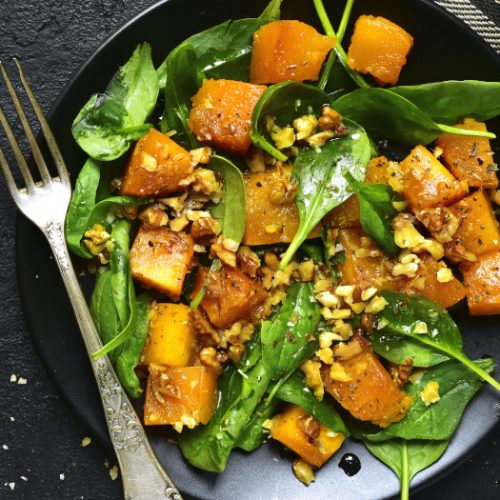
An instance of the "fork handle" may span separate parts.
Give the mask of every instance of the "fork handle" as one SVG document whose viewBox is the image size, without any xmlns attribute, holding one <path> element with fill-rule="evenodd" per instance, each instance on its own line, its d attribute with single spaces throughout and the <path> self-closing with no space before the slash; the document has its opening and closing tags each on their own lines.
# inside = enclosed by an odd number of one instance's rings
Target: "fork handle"
<svg viewBox="0 0 500 500">
<path fill-rule="evenodd" d="M 130 401 L 120 383 L 106 355 L 94 361 L 90 358 L 100 394 L 110 437 L 115 451 L 120 468 L 125 500 L 182 500 L 181 495 L 158 461 L 150 445 L 140 421 Z M 42 229 L 51 247 L 69 297 L 89 355 L 102 347 L 101 342 L 71 263 L 64 237 L 63 225 L 58 222 L 52 222 Z"/>
</svg>

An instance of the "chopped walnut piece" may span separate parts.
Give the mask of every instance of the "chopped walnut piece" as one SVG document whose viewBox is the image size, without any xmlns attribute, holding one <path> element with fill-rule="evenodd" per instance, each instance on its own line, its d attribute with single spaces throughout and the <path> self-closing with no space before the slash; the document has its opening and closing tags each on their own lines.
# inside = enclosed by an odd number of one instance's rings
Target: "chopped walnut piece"
<svg viewBox="0 0 500 500">
<path fill-rule="evenodd" d="M 318 439 L 320 435 L 320 431 L 321 429 L 320 424 L 314 417 L 307 415 L 301 415 L 297 420 L 297 426 L 301 431 L 305 433 L 308 438 L 309 442 L 314 445 L 317 445 Z"/>
<path fill-rule="evenodd" d="M 202 164 L 208 164 L 210 160 L 210 157 L 212 153 L 212 149 L 206 146 L 189 151 L 193 165 Z"/>
<path fill-rule="evenodd" d="M 232 363 L 238 364 L 240 361 L 244 352 L 244 345 L 242 344 L 235 344 L 237 345 L 233 345 L 229 346 L 228 351 L 228 356 L 230 360 L 234 362 Z"/>
<path fill-rule="evenodd" d="M 309 137 L 314 133 L 318 124 L 318 121 L 314 114 L 310 114 L 308 115 L 304 115 L 297 118 L 293 121 L 293 125 L 297 133 L 296 135 L 296 139 L 299 140 L 307 139 Z"/>
<path fill-rule="evenodd" d="M 159 200 L 162 204 L 172 209 L 175 213 L 178 218 L 182 213 L 185 208 L 185 204 L 187 196 L 187 192 L 182 195 L 177 197 L 167 198 L 163 198 Z"/>
<path fill-rule="evenodd" d="M 322 130 L 334 130 L 341 122 L 341 115 L 335 110 L 329 106 L 324 106 L 322 110 L 322 115 L 318 121 L 319 128 Z"/>
<path fill-rule="evenodd" d="M 211 239 L 216 236 L 220 233 L 221 229 L 220 223 L 215 219 L 209 216 L 207 217 L 201 217 L 194 221 L 191 227 L 191 235 L 196 242 L 202 240 L 207 242 Z"/>
<path fill-rule="evenodd" d="M 156 369 L 163 373 L 158 377 L 154 377 L 152 384 L 152 390 L 155 397 L 157 401 L 161 403 L 165 403 L 164 397 L 180 398 L 180 389 L 176 386 L 167 373 L 162 372 L 162 370 L 158 366 Z"/>
<path fill-rule="evenodd" d="M 293 463 L 293 469 L 294 473 L 298 480 L 307 485 L 314 481 L 316 477 L 312 466 L 300 458 L 296 458 Z"/>
<path fill-rule="evenodd" d="M 403 362 L 403 363 L 398 366 L 396 380 L 395 380 L 399 388 L 403 388 L 408 382 L 412 373 L 413 367 L 413 361 L 410 357 Z"/>
<path fill-rule="evenodd" d="M 193 309 L 190 313 L 191 322 L 196 331 L 201 335 L 210 337 L 215 344 L 218 344 L 220 341 L 220 337 L 217 331 L 204 315 L 199 309 Z"/>
<path fill-rule="evenodd" d="M 160 205 L 156 204 L 148 206 L 139 213 L 139 219 L 143 222 L 146 227 L 159 227 L 167 225 L 169 220 L 166 214 L 162 209 Z"/>
<path fill-rule="evenodd" d="M 211 246 L 211 250 L 210 257 L 212 258 L 217 257 L 224 263 L 232 267 L 236 267 L 237 262 L 236 257 L 236 250 L 234 251 L 227 249 L 225 243 L 225 239 L 220 235 L 215 242 Z"/>
<path fill-rule="evenodd" d="M 266 167 L 265 162 L 264 152 L 262 149 L 252 146 L 249 152 L 245 158 L 245 161 L 251 172 L 264 172 Z"/>
<path fill-rule="evenodd" d="M 218 196 L 221 191 L 221 186 L 216 177 L 214 172 L 211 170 L 203 168 L 197 168 L 187 177 L 179 182 L 180 187 L 189 187 L 196 193 L 202 193 L 209 196 L 214 197 Z"/>
<path fill-rule="evenodd" d="M 451 242 L 459 227 L 459 219 L 448 207 L 429 207 L 416 212 L 416 217 L 420 220 L 436 240 L 442 243 Z"/>
<path fill-rule="evenodd" d="M 222 369 L 222 364 L 227 361 L 227 356 L 226 354 L 216 350 L 214 347 L 207 347 L 202 349 L 200 353 L 200 361 L 202 365 L 209 367 L 219 373 Z"/>
<path fill-rule="evenodd" d="M 290 180 L 282 176 L 278 179 L 273 180 L 272 184 L 272 188 L 269 194 L 269 199 L 272 204 L 277 205 L 289 204 L 294 200 L 298 189 L 298 185 Z"/>
<path fill-rule="evenodd" d="M 98 255 L 106 249 L 112 245 L 111 237 L 110 233 L 107 232 L 105 227 L 100 224 L 96 224 L 89 230 L 85 231 L 84 236 L 83 242 L 92 254 L 93 255 Z"/>
<path fill-rule="evenodd" d="M 238 251 L 237 256 L 237 261 L 242 271 L 249 276 L 253 278 L 256 277 L 258 271 L 261 265 L 261 262 L 257 254 L 253 252 L 250 248 L 246 246 L 242 246 Z"/>
<path fill-rule="evenodd" d="M 320 400 L 322 400 L 324 395 L 324 386 L 323 381 L 321 377 L 321 364 L 319 361 L 307 360 L 302 364 L 300 368 L 305 375 L 305 382 L 306 386 L 312 389 L 315 396 Z"/>
</svg>

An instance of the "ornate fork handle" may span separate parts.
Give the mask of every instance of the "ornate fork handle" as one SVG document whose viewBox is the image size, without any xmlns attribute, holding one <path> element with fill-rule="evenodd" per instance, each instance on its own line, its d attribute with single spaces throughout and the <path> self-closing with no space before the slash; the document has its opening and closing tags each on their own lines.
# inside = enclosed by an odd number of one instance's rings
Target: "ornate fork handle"
<svg viewBox="0 0 500 500">
<path fill-rule="evenodd" d="M 107 356 L 104 356 L 95 361 L 91 360 L 92 366 L 100 393 L 106 421 L 121 471 L 125 500 L 154 500 L 158 499 L 183 500 L 172 481 L 162 468 L 152 450 L 140 421 L 131 403 L 120 384 Z M 49 242 L 59 268 L 88 352 L 92 353 L 99 349 L 102 345 L 72 266 L 64 238 L 63 225 L 60 221 L 53 221 L 41 228 Z"/>
</svg>

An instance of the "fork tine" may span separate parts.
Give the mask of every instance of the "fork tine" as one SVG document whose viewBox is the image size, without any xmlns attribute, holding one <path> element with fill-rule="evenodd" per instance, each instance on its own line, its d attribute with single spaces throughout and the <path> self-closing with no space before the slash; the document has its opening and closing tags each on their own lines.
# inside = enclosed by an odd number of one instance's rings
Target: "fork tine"
<svg viewBox="0 0 500 500">
<path fill-rule="evenodd" d="M 25 182 L 27 191 L 32 192 L 35 187 L 34 182 L 25 159 L 22 153 L 16 140 L 12 130 L 0 105 L 0 123 L 3 127 L 10 144 L 14 153 L 15 157 L 17 161 Z"/>
<path fill-rule="evenodd" d="M 21 122 L 30 146 L 43 183 L 47 183 L 51 181 L 51 177 L 46 164 L 29 123 L 10 79 L 4 66 L 0 60 L 0 70 L 2 74 L 12 100 Z"/>
<path fill-rule="evenodd" d="M 52 132 L 40 106 L 32 91 L 30 86 L 27 81 L 25 74 L 19 59 L 13 56 L 13 59 L 18 69 L 20 77 L 26 92 L 40 124 L 41 128 L 59 174 L 61 182 L 69 184 L 69 177 L 65 163 L 59 148 Z"/>
<path fill-rule="evenodd" d="M 6 158 L 1 148 L 0 149 L 0 166 L 4 175 L 9 191 L 15 202 L 19 204 L 20 199 L 19 192 L 16 185 L 15 181 L 13 177 Z"/>
</svg>

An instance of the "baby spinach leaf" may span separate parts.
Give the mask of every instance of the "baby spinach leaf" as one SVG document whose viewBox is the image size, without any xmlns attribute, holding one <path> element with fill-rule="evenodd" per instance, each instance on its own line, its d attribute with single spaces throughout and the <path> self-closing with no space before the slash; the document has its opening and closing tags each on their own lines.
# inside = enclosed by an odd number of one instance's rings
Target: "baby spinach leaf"
<svg viewBox="0 0 500 500">
<path fill-rule="evenodd" d="M 298 189 L 295 201 L 299 212 L 300 222 L 296 235 L 290 244 L 281 261 L 280 268 L 286 267 L 293 257 L 295 253 L 311 231 L 327 213 L 347 199 L 351 195 L 344 172 L 350 172 L 355 179 L 362 181 L 365 175 L 365 170 L 370 158 L 370 147 L 368 137 L 363 128 L 350 120 L 343 120 L 343 124 L 347 127 L 348 131 L 346 135 L 326 143 L 318 153 L 313 149 L 303 149 L 297 157 L 294 163 L 292 178 L 298 185 Z"/>
<path fill-rule="evenodd" d="M 192 133 L 187 124 L 191 107 L 191 99 L 197 92 L 199 88 L 199 80 L 197 56 L 195 50 L 189 43 L 185 42 L 173 50 L 166 59 L 166 77 L 164 93 L 165 97 L 165 106 L 161 126 L 163 133 L 173 129 L 177 132 L 175 138 L 178 143 L 190 149 L 198 147 L 198 142 L 196 138 Z"/>
<path fill-rule="evenodd" d="M 137 365 L 147 337 L 149 324 L 149 313 L 151 301 L 151 296 L 147 293 L 142 293 L 137 298 L 137 317 L 134 330 L 130 337 L 123 343 L 116 358 L 115 365 L 117 374 L 122 384 L 130 396 L 135 398 L 139 397 L 142 392 L 141 385 L 135 371 Z"/>
<path fill-rule="evenodd" d="M 391 87 L 391 91 L 405 98 L 425 112 L 434 120 L 446 124 L 452 124 L 464 117 L 470 117 L 482 121 L 497 117 L 500 113 L 500 82 L 488 82 L 472 80 L 464 81 L 446 81 L 409 86 L 401 86 Z"/>
<path fill-rule="evenodd" d="M 156 103 L 158 92 L 158 83 L 151 57 L 151 47 L 145 43 L 138 46 L 129 60 L 124 66 L 120 68 L 104 93 L 93 95 L 80 111 L 72 124 L 72 133 L 79 146 L 93 159 L 104 161 L 110 161 L 123 155 L 128 149 L 131 142 L 141 137 L 151 126 L 144 123 Z"/>
<path fill-rule="evenodd" d="M 260 19 L 273 20 L 279 20 L 281 13 L 281 5 L 283 0 L 270 0 L 269 4 L 266 7 L 259 17 Z"/>
<path fill-rule="evenodd" d="M 448 441 L 406 441 L 398 439 L 394 439 L 380 443 L 371 443 L 365 442 L 366 446 L 371 453 L 394 471 L 400 480 L 401 486 L 401 500 L 409 500 L 409 495 L 410 483 L 412 479 L 417 473 L 431 465 L 439 459 L 446 449 L 448 445 Z"/>
<path fill-rule="evenodd" d="M 399 212 L 393 207 L 393 201 L 399 200 L 397 195 L 389 185 L 383 184 L 365 184 L 356 180 L 349 172 L 345 172 L 345 176 L 353 192 L 358 196 L 360 207 L 360 220 L 364 232 L 370 236 L 390 255 L 398 255 L 400 251 L 394 241 L 394 233 L 392 227 L 392 220 Z"/>
<path fill-rule="evenodd" d="M 446 440 L 451 438 L 457 427 L 466 406 L 482 385 L 482 381 L 479 377 L 458 361 L 451 360 L 428 369 L 417 384 L 408 384 L 405 388 L 405 392 L 413 397 L 413 402 L 405 418 L 374 434 L 365 436 L 370 441 L 382 441 L 396 437 L 409 440 L 414 439 Z M 439 386 L 438 392 L 440 399 L 435 403 L 426 406 L 419 395 L 430 381 L 438 382 Z M 476 365 L 489 374 L 494 368 L 495 364 L 492 359 L 473 361 Z"/>
<path fill-rule="evenodd" d="M 96 194 L 100 178 L 100 170 L 101 164 L 90 158 L 89 158 L 82 167 L 75 184 L 65 221 L 65 236 L 68 247 L 73 253 L 83 258 L 90 259 L 93 255 L 80 243 L 84 233 L 88 228 L 88 221 L 96 202 Z"/>
<path fill-rule="evenodd" d="M 282 127 L 291 124 L 296 117 L 311 114 L 320 115 L 323 106 L 329 103 L 329 96 L 314 86 L 289 81 L 285 81 L 271 86 L 264 92 L 253 110 L 250 136 L 253 143 L 280 161 L 287 161 L 287 156 L 277 149 L 269 135 L 266 125 L 266 117 L 271 116 L 275 118 L 276 124 Z"/>
<path fill-rule="evenodd" d="M 298 250 L 298 253 L 302 255 L 307 259 L 312 259 L 316 265 L 317 264 L 324 262 L 324 254 L 323 249 L 321 244 L 318 244 L 307 241 L 302 244 Z"/>
<path fill-rule="evenodd" d="M 320 318 L 320 307 L 314 300 L 314 290 L 311 283 L 301 283 L 295 282 L 288 288 L 287 295 L 279 311 L 273 315 L 271 319 L 263 322 L 261 327 L 262 359 L 267 372 L 273 380 L 280 379 L 300 366 L 308 356 L 307 344 L 315 341 L 316 331 Z"/>
<path fill-rule="evenodd" d="M 315 396 L 306 385 L 304 381 L 304 377 L 296 370 L 279 388 L 276 392 L 276 397 L 280 400 L 300 406 L 306 413 L 315 417 L 318 421 L 332 430 L 337 432 L 341 432 L 346 438 L 350 433 L 339 415 L 335 410 L 332 403 L 328 395 L 321 401 Z"/>
<path fill-rule="evenodd" d="M 211 212 L 212 216 L 218 219 L 222 228 L 222 235 L 235 241 L 241 243 L 245 230 L 246 216 L 246 193 L 242 173 L 236 165 L 224 157 L 212 155 L 208 167 L 216 172 L 221 178 L 223 185 L 223 194 L 220 202 L 212 207 Z"/>
<path fill-rule="evenodd" d="M 377 88 L 365 88 L 355 90 L 338 98 L 333 105 L 336 110 L 344 116 L 360 123 L 369 133 L 382 138 L 395 140 L 403 144 L 413 145 L 420 144 L 428 144 L 444 133 L 449 133 L 457 135 L 480 136 L 495 138 L 494 134 L 455 128 L 444 124 L 437 123 L 424 111 L 402 96 L 387 89 Z"/>
<path fill-rule="evenodd" d="M 282 403 L 278 400 L 274 399 L 269 404 L 266 402 L 261 402 L 253 414 L 248 422 L 242 430 L 240 436 L 236 442 L 235 446 L 248 452 L 252 452 L 263 444 L 268 434 L 263 426 L 264 422 L 269 419 L 275 414 Z"/>
<path fill-rule="evenodd" d="M 242 372 L 245 373 L 255 366 L 261 359 L 262 355 L 261 330 L 260 324 L 257 329 L 253 333 L 250 339 L 244 345 L 245 349 L 239 365 Z"/>
<path fill-rule="evenodd" d="M 403 293 L 384 290 L 381 294 L 388 304 L 379 315 L 379 326 L 383 324 L 382 332 L 388 335 L 392 334 L 400 336 L 408 337 L 413 341 L 431 349 L 438 353 L 459 361 L 477 375 L 500 392 L 500 383 L 493 378 L 477 364 L 470 360 L 464 353 L 459 329 L 447 311 L 438 304 L 424 297 L 417 294 L 409 296 Z M 428 333 L 416 333 L 425 323 Z"/>
</svg>

